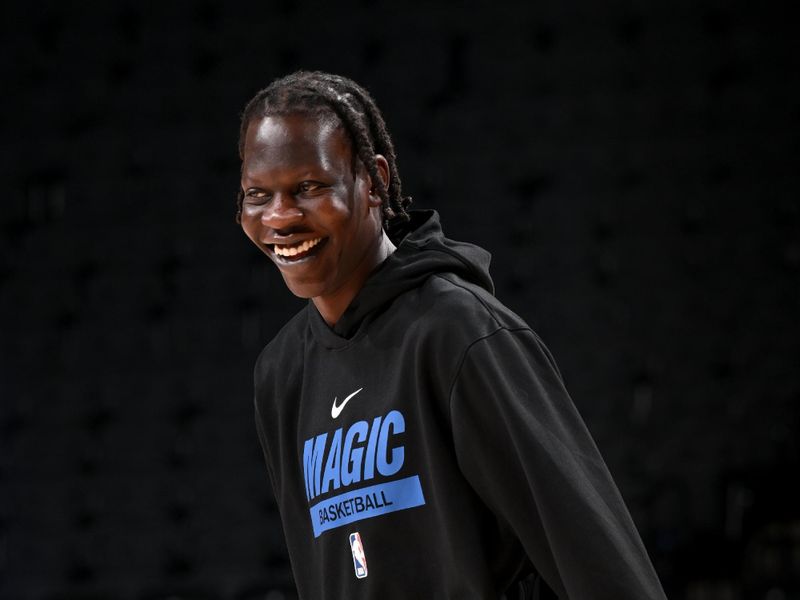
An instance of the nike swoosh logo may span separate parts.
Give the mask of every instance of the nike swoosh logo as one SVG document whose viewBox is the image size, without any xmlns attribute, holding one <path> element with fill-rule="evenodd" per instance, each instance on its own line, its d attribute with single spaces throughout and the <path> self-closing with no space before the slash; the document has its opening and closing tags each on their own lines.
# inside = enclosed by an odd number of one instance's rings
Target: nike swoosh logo
<svg viewBox="0 0 800 600">
<path fill-rule="evenodd" d="M 331 411 L 331 415 L 333 419 L 337 418 L 351 398 L 358 394 L 364 388 L 359 388 L 359 389 L 347 396 L 340 405 L 337 406 L 337 402 L 338 398 L 335 397 L 332 407 Z"/>
</svg>

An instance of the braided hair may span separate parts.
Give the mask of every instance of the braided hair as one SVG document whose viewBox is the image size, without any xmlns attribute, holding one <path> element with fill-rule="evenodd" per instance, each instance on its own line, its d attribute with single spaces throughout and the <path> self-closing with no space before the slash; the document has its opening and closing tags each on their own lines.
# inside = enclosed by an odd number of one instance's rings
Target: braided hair
<svg viewBox="0 0 800 600">
<path fill-rule="evenodd" d="M 345 77 L 317 71 L 298 71 L 274 81 L 267 87 L 258 92 L 246 105 L 241 118 L 238 147 L 240 159 L 244 160 L 244 148 L 247 129 L 252 120 L 273 115 L 306 114 L 323 117 L 334 115 L 339 119 L 351 142 L 354 156 L 365 165 L 376 192 L 382 200 L 384 228 L 391 238 L 396 229 L 410 219 L 406 210 L 411 202 L 411 197 L 402 195 L 401 183 L 396 164 L 395 150 L 381 113 L 369 93 L 355 82 Z M 389 183 L 385 185 L 379 173 L 375 159 L 375 154 L 382 154 L 389 164 Z M 236 222 L 241 222 L 243 191 L 239 190 L 237 198 Z M 353 169 L 355 173 L 356 163 L 353 159 Z"/>
</svg>

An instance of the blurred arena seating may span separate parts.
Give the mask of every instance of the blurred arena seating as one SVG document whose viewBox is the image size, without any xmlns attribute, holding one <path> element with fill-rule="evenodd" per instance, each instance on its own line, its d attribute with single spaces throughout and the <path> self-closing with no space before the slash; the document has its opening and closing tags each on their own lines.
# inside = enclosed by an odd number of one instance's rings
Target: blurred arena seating
<svg viewBox="0 0 800 600">
<path fill-rule="evenodd" d="M 287 0 L 275 3 L 163 2 L 10 3 L 1 10 L 0 61 L 5 91 L 0 119 L 3 193 L 0 223 L 0 599 L 289 600 L 296 597 L 280 524 L 253 426 L 251 366 L 263 345 L 301 305 L 232 221 L 238 177 L 238 115 L 246 100 L 273 78 L 300 67 L 342 72 L 370 87 L 395 137 L 404 184 L 417 206 L 438 208 L 449 236 L 478 243 L 491 251 L 498 296 L 530 322 L 552 349 L 572 394 L 617 479 L 672 600 L 784 600 L 800 597 L 800 495 L 797 488 L 800 399 L 800 214 L 796 32 L 778 5 L 712 1 L 557 4 L 481 3 L 467 11 L 451 3 L 410 3 L 407 10 L 382 0 L 325 5 Z"/>
</svg>

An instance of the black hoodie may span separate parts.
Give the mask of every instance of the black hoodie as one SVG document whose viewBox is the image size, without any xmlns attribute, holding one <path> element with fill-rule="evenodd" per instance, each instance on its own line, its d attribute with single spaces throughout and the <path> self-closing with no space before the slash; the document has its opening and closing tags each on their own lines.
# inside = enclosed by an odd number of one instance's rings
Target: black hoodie
<svg viewBox="0 0 800 600">
<path fill-rule="evenodd" d="M 394 253 L 375 270 L 334 328 L 328 326 L 310 301 L 263 350 L 255 367 L 256 423 L 281 517 L 298 591 L 302 599 L 439 599 L 538 596 L 540 576 L 560 598 L 603 600 L 663 599 L 663 592 L 626 508 L 597 449 L 567 393 L 551 354 L 525 322 L 495 299 L 488 271 L 490 255 L 478 247 L 445 239 L 434 211 L 413 211 L 409 231 Z"/>
</svg>

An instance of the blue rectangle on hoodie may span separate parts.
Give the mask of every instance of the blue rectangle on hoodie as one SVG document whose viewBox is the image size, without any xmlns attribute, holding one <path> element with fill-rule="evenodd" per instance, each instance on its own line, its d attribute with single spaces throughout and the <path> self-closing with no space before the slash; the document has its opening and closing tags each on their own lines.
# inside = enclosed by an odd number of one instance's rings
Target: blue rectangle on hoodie
<svg viewBox="0 0 800 600">
<path fill-rule="evenodd" d="M 397 511 L 424 505 L 425 501 L 418 475 L 399 480 L 375 485 L 355 490 L 318 502 L 309 509 L 315 538 L 325 531 L 358 521 Z"/>
</svg>

